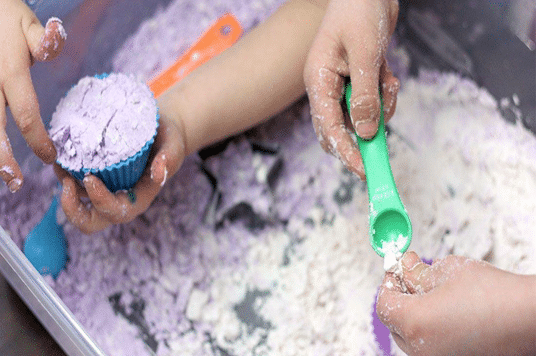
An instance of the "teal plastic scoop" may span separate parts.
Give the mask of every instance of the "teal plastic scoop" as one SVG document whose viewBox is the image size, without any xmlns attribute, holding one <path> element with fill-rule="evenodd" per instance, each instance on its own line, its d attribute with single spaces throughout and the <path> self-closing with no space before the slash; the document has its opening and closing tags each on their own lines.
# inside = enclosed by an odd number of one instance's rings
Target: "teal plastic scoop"
<svg viewBox="0 0 536 356">
<path fill-rule="evenodd" d="M 57 223 L 56 213 L 59 202 L 56 196 L 54 196 L 52 203 L 40 222 L 30 231 L 25 240 L 23 248 L 24 253 L 28 259 L 41 275 L 51 274 L 53 278 L 56 278 L 60 272 L 64 269 L 67 261 L 67 246 L 65 237 L 62 226 Z"/>
<path fill-rule="evenodd" d="M 381 113 L 378 130 L 375 136 L 369 140 L 365 140 L 356 135 L 364 166 L 367 183 L 369 200 L 369 231 L 372 247 L 379 256 L 384 257 L 386 253 L 404 253 L 409 247 L 412 236 L 412 229 L 410 220 L 400 198 L 390 166 L 385 132 L 383 109 L 383 102 L 380 109 Z M 350 111 L 351 84 L 347 84 L 345 95 L 348 111 Z"/>
</svg>

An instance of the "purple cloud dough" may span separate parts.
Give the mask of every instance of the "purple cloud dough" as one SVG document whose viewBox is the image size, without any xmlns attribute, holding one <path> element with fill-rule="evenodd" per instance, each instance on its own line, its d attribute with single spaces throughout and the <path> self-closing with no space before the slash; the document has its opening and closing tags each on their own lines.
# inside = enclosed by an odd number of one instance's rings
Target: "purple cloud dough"
<svg viewBox="0 0 536 356">
<path fill-rule="evenodd" d="M 51 119 L 49 133 L 58 152 L 58 162 L 65 167 L 75 171 L 83 168 L 92 169 L 101 169 L 126 159 L 138 152 L 154 135 L 157 125 L 156 121 L 157 111 L 156 102 L 151 92 L 147 86 L 130 75 L 112 73 L 104 78 L 84 77 L 75 85 L 59 103 Z"/>
</svg>

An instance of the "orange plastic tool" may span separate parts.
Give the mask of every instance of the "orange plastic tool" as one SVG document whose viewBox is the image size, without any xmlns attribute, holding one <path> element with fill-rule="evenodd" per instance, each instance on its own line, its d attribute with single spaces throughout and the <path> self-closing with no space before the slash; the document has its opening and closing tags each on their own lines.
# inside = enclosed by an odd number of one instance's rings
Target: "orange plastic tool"
<svg viewBox="0 0 536 356">
<path fill-rule="evenodd" d="M 196 68 L 218 54 L 228 48 L 236 42 L 242 34 L 243 30 L 236 18 L 231 14 L 226 14 L 221 17 L 201 36 L 199 40 L 180 57 L 175 63 L 159 74 L 153 79 L 149 81 L 148 85 L 155 97 L 157 97 Z"/>
</svg>

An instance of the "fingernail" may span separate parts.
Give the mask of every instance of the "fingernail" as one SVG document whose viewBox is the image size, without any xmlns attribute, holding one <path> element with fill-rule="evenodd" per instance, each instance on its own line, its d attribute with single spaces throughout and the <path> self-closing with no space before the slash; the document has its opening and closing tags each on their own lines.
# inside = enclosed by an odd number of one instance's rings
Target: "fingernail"
<svg viewBox="0 0 536 356">
<path fill-rule="evenodd" d="M 67 178 L 64 178 L 62 181 L 62 194 L 67 195 L 70 193 L 70 186 L 68 181 Z"/>
<path fill-rule="evenodd" d="M 50 25 L 54 24 L 57 26 L 57 30 L 64 41 L 67 37 L 67 34 L 63 26 L 63 24 L 62 20 L 56 17 L 52 17 L 50 18 L 49 18 L 45 26 L 48 30 L 49 26 Z"/>
<path fill-rule="evenodd" d="M 162 187 L 164 186 L 167 180 L 168 172 L 167 167 L 164 167 L 164 176 L 162 181 L 160 185 Z"/>
<path fill-rule="evenodd" d="M 52 142 L 49 142 L 46 146 L 46 148 L 45 148 L 47 152 L 45 154 L 47 158 L 45 162 L 46 164 L 50 164 L 54 163 L 56 159 L 57 153 L 56 149 Z"/>
<path fill-rule="evenodd" d="M 361 138 L 366 139 L 372 138 L 376 133 L 377 132 L 378 124 L 377 122 L 373 120 L 374 121 L 370 121 L 358 123 L 356 130 L 357 133 Z"/>
<path fill-rule="evenodd" d="M 95 188 L 95 183 L 91 177 L 90 175 L 86 175 L 83 180 L 84 186 L 87 188 L 90 183 L 91 185 L 92 186 L 90 187 Z"/>
<path fill-rule="evenodd" d="M 15 178 L 13 178 L 8 184 L 8 188 L 12 194 L 18 191 L 22 185 L 22 183 L 21 179 Z"/>
<path fill-rule="evenodd" d="M 420 259 L 416 253 L 412 251 L 405 253 L 401 261 L 404 268 L 409 271 L 413 269 L 420 261 Z"/>
</svg>

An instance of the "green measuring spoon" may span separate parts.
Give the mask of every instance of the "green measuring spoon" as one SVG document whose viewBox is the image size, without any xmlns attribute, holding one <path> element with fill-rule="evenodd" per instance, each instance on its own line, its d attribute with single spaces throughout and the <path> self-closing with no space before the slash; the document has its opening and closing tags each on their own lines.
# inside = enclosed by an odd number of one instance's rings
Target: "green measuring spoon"
<svg viewBox="0 0 536 356">
<path fill-rule="evenodd" d="M 365 140 L 356 135 L 364 165 L 369 197 L 369 231 L 372 247 L 379 256 L 384 257 L 386 252 L 395 252 L 404 253 L 409 247 L 412 236 L 411 222 L 403 205 L 396 187 L 389 160 L 386 138 L 382 103 L 380 109 L 381 115 L 378 130 L 375 136 L 369 140 Z M 348 112 L 350 111 L 351 84 L 347 84 L 345 93 Z"/>
</svg>

